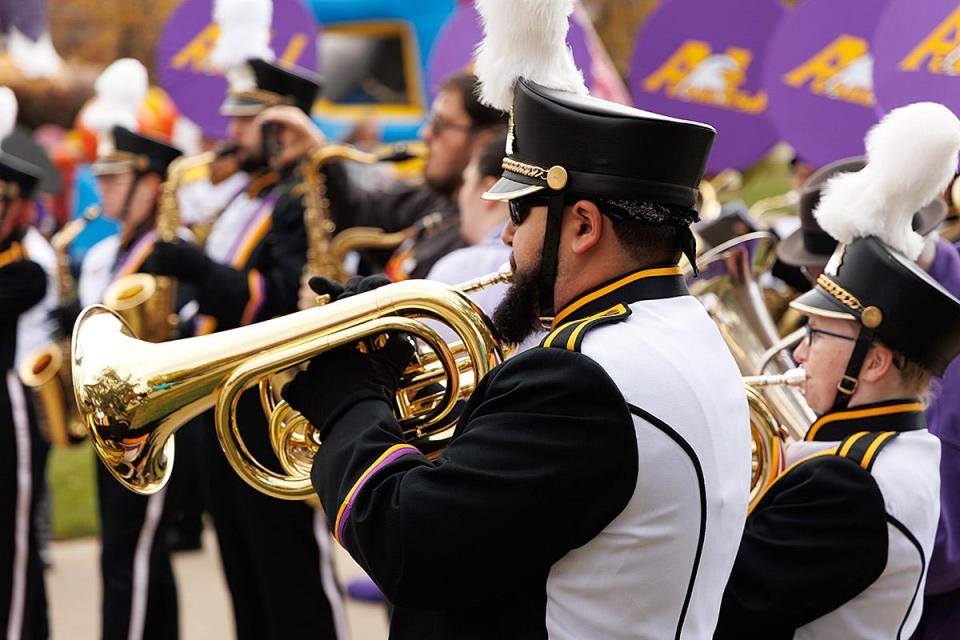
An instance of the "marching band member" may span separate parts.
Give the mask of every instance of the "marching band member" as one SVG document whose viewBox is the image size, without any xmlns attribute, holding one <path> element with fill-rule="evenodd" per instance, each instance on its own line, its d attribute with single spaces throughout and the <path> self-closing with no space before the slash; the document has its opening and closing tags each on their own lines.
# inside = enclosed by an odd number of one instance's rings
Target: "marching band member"
<svg viewBox="0 0 960 640">
<path fill-rule="evenodd" d="M 940 375 L 960 350 L 960 302 L 915 264 L 924 239 L 910 229 L 914 212 L 937 197 L 953 174 L 960 145 L 960 121 L 944 106 L 925 102 L 894 110 L 867 135 L 868 164 L 860 172 L 840 174 L 827 181 L 815 216 L 822 229 L 840 242 L 813 288 L 791 304 L 808 318 L 807 337 L 794 354 L 807 373 L 804 393 L 809 406 L 820 415 L 801 442 L 787 450 L 787 468 L 762 496 L 749 516 L 737 560 L 724 597 L 716 638 L 907 638 L 917 625 L 939 513 L 939 441 L 927 431 L 922 402 L 932 375 Z"/>
<path fill-rule="evenodd" d="M 177 592 L 166 539 L 170 510 L 165 489 L 151 496 L 133 494 L 117 482 L 103 464 L 97 464 L 97 485 L 102 545 L 100 562 L 102 581 L 101 632 L 104 639 L 174 638 L 178 636 Z M 102 145 L 92 169 L 97 177 L 104 217 L 119 221 L 120 233 L 101 240 L 88 251 L 82 263 L 78 285 L 79 301 L 82 306 L 100 303 L 109 285 L 122 276 L 147 270 L 157 240 L 156 221 L 157 202 L 167 168 L 181 153 L 165 143 L 118 126 L 113 129 L 112 142 Z"/>
<path fill-rule="evenodd" d="M 538 316 L 553 329 L 540 346 L 516 355 L 483 378 L 463 411 L 449 448 L 433 463 L 404 441 L 390 405 L 412 346 L 393 336 L 382 350 L 365 353 L 348 347 L 320 356 L 285 389 L 286 398 L 320 429 L 323 443 L 314 461 L 312 478 L 336 538 L 368 572 L 395 606 L 391 627 L 392 638 L 703 638 L 711 632 L 745 518 L 750 461 L 747 409 L 739 372 L 717 329 L 699 303 L 688 294 L 677 262 L 681 252 L 692 253 L 697 188 L 716 132 L 707 125 L 668 118 L 590 97 L 564 43 L 572 2 L 478 2 L 487 35 L 477 63 L 486 101 L 513 114 L 501 179 L 485 195 L 508 203 L 512 216 L 503 237 L 512 247 L 515 280 L 494 318 L 505 339 L 518 341 L 536 329 Z"/>
<path fill-rule="evenodd" d="M 18 321 L 23 314 L 43 300 L 47 287 L 47 277 L 42 267 L 31 259 L 24 245 L 24 227 L 21 222 L 33 204 L 31 200 L 39 181 L 40 169 L 6 154 L 0 154 L 0 366 L 6 375 L 0 390 L 0 451 L 2 458 L 0 488 L 0 511 L 3 515 L 0 527 L 0 627 L 9 639 L 42 639 L 48 636 L 46 597 L 36 521 L 37 501 L 43 486 L 46 449 L 40 438 L 32 407 L 14 366 L 18 335 Z"/>
<path fill-rule="evenodd" d="M 425 185 L 399 185 L 384 191 L 368 191 L 352 183 L 344 165 L 338 162 L 328 163 L 322 170 L 325 174 L 331 216 L 338 229 L 356 226 L 372 226 L 391 232 L 406 229 L 430 214 L 439 213 L 441 221 L 426 227 L 419 237 L 399 248 L 391 255 L 382 251 L 362 251 L 363 267 L 367 272 L 385 270 L 390 279 L 423 278 L 439 258 L 465 245 L 459 233 L 457 195 L 462 183 L 462 174 L 470 159 L 474 147 L 486 137 L 499 131 L 506 124 L 504 114 L 478 101 L 476 77 L 461 73 L 450 76 L 441 84 L 428 119 L 420 131 L 420 137 L 427 145 L 429 153 L 423 170 Z M 301 154 L 324 143 L 322 133 L 303 115 L 289 108 L 276 108 L 264 114 L 263 121 L 282 124 L 299 138 L 295 144 L 288 144 L 282 159 L 293 162 Z"/>
<path fill-rule="evenodd" d="M 306 259 L 307 242 L 300 178 L 289 163 L 277 173 L 269 168 L 261 128 L 255 117 L 270 106 L 288 103 L 305 114 L 310 111 L 322 80 L 306 70 L 281 66 L 261 59 L 250 59 L 245 65 L 245 73 L 230 74 L 234 81 L 220 110 L 230 118 L 228 141 L 238 146 L 235 157 L 251 178 L 248 186 L 235 196 L 213 224 L 204 249 L 188 243 L 158 243 L 152 271 L 194 285 L 200 315 L 199 333 L 235 328 L 296 310 L 298 282 Z M 220 554 L 232 598 L 236 632 L 239 638 L 285 638 L 296 635 L 324 638 L 344 637 L 344 611 L 333 571 L 329 537 L 322 525 L 323 515 L 302 504 L 275 500 L 253 490 L 235 475 L 221 451 L 209 411 L 197 419 L 202 433 L 204 468 L 210 492 L 207 502 L 216 527 Z M 237 415 L 246 440 L 260 460 L 276 460 L 268 441 L 266 421 L 256 392 L 242 396 Z"/>
</svg>

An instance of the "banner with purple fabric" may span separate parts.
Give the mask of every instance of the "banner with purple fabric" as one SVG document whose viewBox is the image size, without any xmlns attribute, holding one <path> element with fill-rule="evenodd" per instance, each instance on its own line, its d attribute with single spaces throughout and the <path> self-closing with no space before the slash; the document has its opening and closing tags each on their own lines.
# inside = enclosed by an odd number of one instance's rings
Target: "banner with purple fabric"
<svg viewBox="0 0 960 640">
<path fill-rule="evenodd" d="M 881 15 L 872 43 L 875 57 L 875 78 L 877 101 L 883 112 L 912 102 L 931 101 L 943 103 L 956 113 L 960 113 L 960 3 L 956 0 L 891 0 Z"/>
<path fill-rule="evenodd" d="M 864 152 L 863 139 L 870 127 L 878 121 L 873 82 L 873 60 L 869 42 L 877 25 L 884 2 L 876 0 L 846 0 L 840 10 L 834 0 L 806 0 L 787 14 L 776 28 L 769 46 L 764 72 L 764 85 L 769 96 L 768 115 L 780 138 L 791 144 L 803 160 L 818 167 L 844 157 L 860 155 Z"/>
<path fill-rule="evenodd" d="M 218 112 L 226 94 L 227 82 L 221 71 L 212 68 L 207 59 L 216 43 L 219 30 L 212 20 L 213 0 L 184 0 L 172 13 L 165 24 L 157 45 L 155 63 L 160 85 L 171 97 L 181 112 L 200 127 L 208 138 L 221 139 L 225 137 L 228 119 Z M 294 64 L 312 71 L 318 68 L 317 42 L 318 28 L 312 16 L 299 0 L 274 0 L 271 47 L 280 63 Z"/>
<path fill-rule="evenodd" d="M 671 116 L 708 123 L 717 129 L 718 136 L 707 167 L 708 172 L 715 173 L 727 168 L 743 168 L 759 160 L 776 141 L 776 133 L 766 117 L 768 97 L 762 83 L 761 61 L 767 56 L 770 34 L 785 12 L 778 0 L 671 0 L 664 3 L 651 17 L 637 35 L 632 56 L 629 85 L 636 106 Z"/>
</svg>

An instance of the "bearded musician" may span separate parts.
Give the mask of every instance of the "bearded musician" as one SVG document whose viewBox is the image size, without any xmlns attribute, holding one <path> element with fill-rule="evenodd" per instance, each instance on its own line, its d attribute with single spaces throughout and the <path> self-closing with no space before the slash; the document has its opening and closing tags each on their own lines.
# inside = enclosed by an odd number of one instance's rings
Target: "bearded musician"
<svg viewBox="0 0 960 640">
<path fill-rule="evenodd" d="M 910 226 L 915 212 L 938 196 L 953 174 L 960 145 L 960 121 L 941 104 L 921 103 L 894 110 L 867 135 L 868 163 L 860 171 L 837 174 L 827 182 L 814 215 L 822 230 L 840 242 L 812 289 L 791 304 L 808 319 L 806 340 L 796 349 L 795 358 L 808 373 L 804 391 L 809 406 L 820 415 L 803 440 L 787 449 L 787 468 L 761 496 L 749 516 L 737 560 L 723 600 L 716 638 L 908 638 L 921 616 L 922 595 L 938 521 L 940 443 L 927 431 L 923 408 L 932 375 L 941 375 L 960 350 L 960 303 L 915 263 L 925 242 Z M 904 154 L 900 143 L 909 138 L 914 154 Z"/>
<path fill-rule="evenodd" d="M 746 514 L 750 459 L 747 411 L 740 375 L 713 322 L 686 289 L 677 261 L 682 251 L 692 252 L 691 222 L 699 183 L 715 133 L 707 125 L 668 118 L 589 97 L 564 43 L 572 2 L 552 2 L 548 11 L 529 16 L 530 3 L 479 3 L 490 38 L 515 44 L 519 26 L 542 20 L 541 41 L 529 43 L 547 60 L 564 62 L 564 75 L 546 78 L 557 90 L 529 78 L 501 77 L 488 65 L 510 58 L 510 45 L 482 54 L 476 63 L 488 103 L 511 111 L 513 124 L 501 179 L 485 193 L 487 198 L 508 202 L 512 216 L 503 237 L 512 246 L 515 280 L 494 318 L 505 338 L 519 342 L 543 321 L 552 329 L 541 345 L 514 356 L 483 378 L 462 413 L 449 448 L 434 462 L 404 440 L 390 405 L 413 347 L 396 335 L 380 350 L 364 353 L 349 346 L 320 356 L 284 390 L 287 400 L 320 429 L 322 441 L 311 475 L 334 536 L 371 576 L 395 607 L 390 631 L 393 638 L 703 638 L 711 633 Z M 364 282 L 342 289 L 329 283 L 325 292 L 351 296 Z M 501 94 L 488 85 L 496 75 Z"/>
</svg>

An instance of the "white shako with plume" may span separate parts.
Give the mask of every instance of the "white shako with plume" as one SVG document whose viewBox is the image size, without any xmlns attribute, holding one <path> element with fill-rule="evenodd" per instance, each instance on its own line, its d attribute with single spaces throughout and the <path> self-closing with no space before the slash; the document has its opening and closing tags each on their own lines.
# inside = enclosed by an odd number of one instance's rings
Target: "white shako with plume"
<svg viewBox="0 0 960 640">
<path fill-rule="evenodd" d="M 269 45 L 270 39 L 270 31 L 273 17 L 273 4 L 271 0 L 217 0 L 214 6 L 213 21 L 219 28 L 219 36 L 216 44 L 210 55 L 210 64 L 226 73 L 230 90 L 235 92 L 250 91 L 256 88 L 255 78 L 245 63 L 251 59 L 258 59 L 270 62 L 275 59 L 275 54 Z"/>
<path fill-rule="evenodd" d="M 956 172 L 958 151 L 960 147 L 960 121 L 945 105 L 924 101 L 894 109 L 870 130 L 866 138 L 867 164 L 863 170 L 839 175 L 825 185 L 819 206 L 815 209 L 814 214 L 822 229 L 841 243 L 847 244 L 859 237 L 874 236 L 914 261 L 920 254 L 925 240 L 910 226 L 915 213 L 943 194 Z"/>
<path fill-rule="evenodd" d="M 622 491 L 629 498 L 612 509 L 611 518 L 582 533 L 575 548 L 561 548 L 549 567 L 523 567 L 522 575 L 545 574 L 545 584 L 530 592 L 545 594 L 545 611 L 530 611 L 552 640 L 663 638 L 709 638 L 716 626 L 722 594 L 737 554 L 745 519 L 750 474 L 749 419 L 740 373 L 718 330 L 700 303 L 687 293 L 680 272 L 663 262 L 637 263 L 635 269 L 580 295 L 553 314 L 554 289 L 565 208 L 580 198 L 596 203 L 600 211 L 614 221 L 675 227 L 681 248 L 687 249 L 698 188 L 716 132 L 710 126 L 635 109 L 589 96 L 565 41 L 573 0 L 476 0 L 486 33 L 475 64 L 484 102 L 510 112 L 510 131 L 501 179 L 483 195 L 490 200 L 521 200 L 539 209 L 531 216 L 545 217 L 539 273 L 533 265 L 518 265 L 518 274 L 538 280 L 540 317 L 552 330 L 542 349 L 569 348 L 597 365 L 597 375 L 561 381 L 581 389 L 613 381 L 624 405 L 631 405 L 629 444 L 636 447 L 637 469 L 618 467 L 624 483 L 593 499 L 596 503 Z M 614 310 L 617 302 L 629 315 L 617 322 L 590 327 L 589 321 Z M 590 507 L 576 499 L 563 506 L 573 519 L 584 523 Z M 570 443 L 559 457 L 579 455 Z M 525 355 L 538 352 L 533 348 L 513 360 L 520 367 Z M 558 543 L 547 535 L 543 542 L 547 549 Z M 605 465 L 602 452 L 594 464 Z"/>
<path fill-rule="evenodd" d="M 146 98 L 149 88 L 148 73 L 143 64 L 133 58 L 123 58 L 114 62 L 103 71 L 95 83 L 96 96 L 84 110 L 82 116 L 83 124 L 98 135 L 98 157 L 108 156 L 112 149 L 112 131 L 114 127 L 121 126 L 131 131 L 138 131 L 137 113 Z"/>
</svg>

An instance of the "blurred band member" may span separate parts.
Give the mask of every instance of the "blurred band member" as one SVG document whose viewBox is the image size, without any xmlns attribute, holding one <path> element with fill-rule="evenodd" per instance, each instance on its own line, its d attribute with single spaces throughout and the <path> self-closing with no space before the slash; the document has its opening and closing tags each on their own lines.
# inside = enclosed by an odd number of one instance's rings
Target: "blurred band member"
<svg viewBox="0 0 960 640">
<path fill-rule="evenodd" d="M 47 278 L 43 268 L 31 259 L 24 242 L 25 228 L 23 221 L 32 215 L 32 198 L 39 180 L 40 169 L 3 153 L 0 157 L 0 367 L 5 375 L 0 390 L 0 507 L 0 631 L 12 640 L 45 639 L 48 635 L 46 598 L 36 525 L 37 500 L 44 480 L 46 448 L 39 435 L 34 413 L 14 366 L 18 339 L 18 321 L 23 314 L 43 300 L 47 287 Z"/>
</svg>

